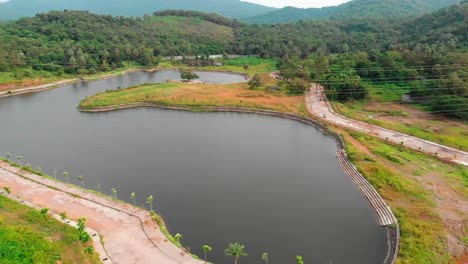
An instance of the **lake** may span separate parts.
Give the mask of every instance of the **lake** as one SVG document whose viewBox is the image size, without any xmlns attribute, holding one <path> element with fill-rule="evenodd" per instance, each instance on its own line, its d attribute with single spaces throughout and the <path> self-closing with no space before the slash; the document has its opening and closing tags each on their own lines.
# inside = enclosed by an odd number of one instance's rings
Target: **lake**
<svg viewBox="0 0 468 264">
<path fill-rule="evenodd" d="M 197 113 L 146 108 L 130 109 L 104 113 L 82 113 L 76 110 L 81 99 L 106 90 L 177 79 L 180 74 L 176 71 L 138 72 L 105 80 L 74 84 L 43 92 L 0 99 L 0 116 L 1 124 L 0 153 L 4 156 L 8 151 L 15 156 L 23 156 L 22 164 L 31 163 L 32 167 L 41 166 L 42 170 L 63 180 L 62 171 L 69 171 L 72 183 L 79 184 L 77 177 L 83 175 L 85 186 L 94 190 L 99 183 L 103 192 L 109 195 L 114 187 L 120 199 L 130 201 L 130 193 L 135 191 L 138 203 L 144 206 L 147 197 L 153 194 L 155 209 L 163 217 L 171 233 L 182 233 L 182 244 L 191 248 L 194 253 L 202 257 L 201 246 L 207 244 L 213 247 L 208 260 L 218 263 L 233 263 L 232 259 L 222 254 L 229 242 L 239 242 L 245 245 L 249 256 L 239 259 L 242 264 L 261 263 L 260 254 L 267 251 L 270 255 L 270 264 L 295 263 L 295 255 L 303 255 L 306 263 L 321 264 L 338 263 L 374 264 L 383 262 L 387 245 L 385 230 L 378 225 L 368 202 L 343 172 L 335 157 L 337 147 L 332 139 L 313 127 L 295 121 L 274 117 L 235 113 Z M 245 81 L 241 75 L 211 72 L 198 72 L 202 81 L 214 83 L 228 83 Z"/>
</svg>

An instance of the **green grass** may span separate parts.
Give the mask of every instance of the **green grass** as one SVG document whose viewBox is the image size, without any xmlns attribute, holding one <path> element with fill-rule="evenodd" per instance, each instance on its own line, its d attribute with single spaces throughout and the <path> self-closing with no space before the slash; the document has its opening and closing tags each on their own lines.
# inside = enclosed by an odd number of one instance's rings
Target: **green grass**
<svg viewBox="0 0 468 264">
<path fill-rule="evenodd" d="M 355 147 L 348 141 L 346 149 L 350 159 L 390 205 L 395 213 L 400 223 L 401 235 L 401 240 L 399 256 L 397 263 L 411 264 L 416 263 L 450 263 L 451 259 L 448 254 L 446 232 L 441 218 L 437 210 L 437 204 L 431 191 L 424 187 L 418 178 L 430 174 L 436 174 L 446 182 L 448 187 L 459 193 L 464 197 L 468 197 L 468 171 L 466 167 L 444 163 L 430 156 L 395 145 L 390 145 L 362 133 L 350 132 L 349 135 L 367 148 L 374 156 L 369 156 Z M 385 161 L 395 164 L 387 165 Z M 406 174 L 410 171 L 411 175 Z"/>
<path fill-rule="evenodd" d="M 18 83 L 24 81 L 29 81 L 38 79 L 42 79 L 45 82 L 52 82 L 71 77 L 70 75 L 64 74 L 59 74 L 46 71 L 36 71 L 29 68 L 16 69 L 16 70 L 12 72 L 0 72 L 0 84 L 7 83 Z"/>
<path fill-rule="evenodd" d="M 60 260 L 63 263 L 74 263 L 78 260 L 82 263 L 100 263 L 99 257 L 95 254 L 91 254 L 85 253 L 85 248 L 93 245 L 90 243 L 82 244 L 79 240 L 79 231 L 56 220 L 42 214 L 38 211 L 30 208 L 10 199 L 0 196 L 0 262 L 4 264 L 35 263 L 55 263 Z"/>
<path fill-rule="evenodd" d="M 435 119 L 421 119 L 410 122 L 412 123 L 405 122 L 405 119 L 412 117 L 405 111 L 395 110 L 390 106 L 384 104 L 371 110 L 366 107 L 373 101 L 358 101 L 354 102 L 349 102 L 345 103 L 333 102 L 334 108 L 342 115 L 371 124 L 383 127 L 416 137 L 437 143 L 466 151 L 468 150 L 468 140 L 466 140 L 468 135 L 466 122 L 451 120 L 452 125 L 448 125 L 448 121 Z M 380 115 L 387 117 L 397 117 L 393 119 L 391 118 L 383 119 L 377 117 Z"/>
<path fill-rule="evenodd" d="M 116 91 L 110 91 L 93 96 L 82 100 L 79 106 L 80 109 L 92 109 L 102 107 L 114 107 L 131 103 L 152 102 L 164 105 L 173 106 L 182 106 L 187 107 L 195 111 L 203 111 L 203 107 L 211 106 L 215 107 L 218 106 L 237 107 L 259 109 L 298 114 L 304 116 L 308 116 L 302 96 L 291 96 L 281 92 L 269 93 L 262 89 L 249 90 L 246 83 L 224 85 L 216 84 L 196 84 L 174 83 L 165 83 L 163 84 L 149 84 Z"/>
<path fill-rule="evenodd" d="M 184 65 L 179 61 L 164 61 L 160 63 L 161 68 L 189 68 L 193 70 L 217 71 L 221 71 L 243 73 L 247 74 L 250 76 L 257 74 L 265 74 L 277 70 L 276 63 L 278 62 L 274 59 L 268 59 L 260 58 L 253 56 L 249 56 L 247 57 L 243 57 L 231 59 L 218 59 L 225 64 L 222 66 L 217 66 L 195 67 L 188 67 Z M 244 65 L 249 65 L 249 69 L 245 70 L 243 68 Z"/>
</svg>

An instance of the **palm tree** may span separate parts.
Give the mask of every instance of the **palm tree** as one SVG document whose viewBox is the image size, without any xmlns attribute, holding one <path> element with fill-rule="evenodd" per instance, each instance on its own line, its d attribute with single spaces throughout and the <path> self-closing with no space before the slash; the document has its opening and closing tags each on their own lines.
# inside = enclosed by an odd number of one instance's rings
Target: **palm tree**
<svg viewBox="0 0 468 264">
<path fill-rule="evenodd" d="M 83 176 L 78 176 L 78 180 L 79 180 L 82 186 L 84 186 L 84 181 Z"/>
<path fill-rule="evenodd" d="M 174 239 L 176 240 L 179 245 L 180 245 L 180 240 L 182 239 L 182 235 L 179 233 L 178 233 L 174 235 Z"/>
<path fill-rule="evenodd" d="M 20 168 L 21 166 L 21 162 L 22 156 L 17 156 L 17 158 Z"/>
<path fill-rule="evenodd" d="M 237 243 L 230 243 L 228 247 L 228 248 L 225 249 L 225 255 L 234 257 L 234 264 L 236 264 L 238 263 L 238 259 L 243 256 L 247 256 L 247 254 L 244 250 L 245 246 L 241 244 L 236 242 Z"/>
<path fill-rule="evenodd" d="M 69 180 L 69 173 L 67 172 L 63 172 L 63 175 L 66 180 L 67 178 L 67 182 L 70 183 Z"/>
<path fill-rule="evenodd" d="M 150 195 L 147 199 L 147 203 L 150 204 L 150 207 L 151 211 L 150 209 L 151 213 L 153 211 L 153 207 L 152 204 L 153 200 L 154 200 L 152 195 Z"/>
<path fill-rule="evenodd" d="M 298 255 L 296 257 L 297 264 L 304 264 L 303 259 L 303 257 Z"/>
<path fill-rule="evenodd" d="M 212 251 L 212 247 L 211 247 L 208 245 L 204 245 L 203 244 L 202 249 L 204 253 L 204 259 L 206 263 L 207 260 L 207 253 Z"/>
<path fill-rule="evenodd" d="M 262 256 L 262 260 L 265 261 L 265 264 L 268 264 L 268 253 L 263 253 Z"/>
<path fill-rule="evenodd" d="M 117 190 L 114 188 L 111 189 L 113 195 L 116 200 L 117 198 Z"/>
<path fill-rule="evenodd" d="M 133 200 L 134 205 L 136 206 L 136 199 L 135 201 L 136 196 L 135 192 L 132 192 L 130 196 Z"/>
</svg>

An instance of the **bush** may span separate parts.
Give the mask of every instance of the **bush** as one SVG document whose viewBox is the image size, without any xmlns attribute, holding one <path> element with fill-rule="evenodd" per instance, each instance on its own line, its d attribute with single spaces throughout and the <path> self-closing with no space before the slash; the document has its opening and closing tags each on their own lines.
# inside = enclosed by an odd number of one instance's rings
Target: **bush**
<svg viewBox="0 0 468 264">
<path fill-rule="evenodd" d="M 299 94 L 302 93 L 308 89 L 309 85 L 310 84 L 306 81 L 300 78 L 293 78 L 293 79 L 287 82 L 287 88 L 291 93 L 295 93 Z"/>
</svg>

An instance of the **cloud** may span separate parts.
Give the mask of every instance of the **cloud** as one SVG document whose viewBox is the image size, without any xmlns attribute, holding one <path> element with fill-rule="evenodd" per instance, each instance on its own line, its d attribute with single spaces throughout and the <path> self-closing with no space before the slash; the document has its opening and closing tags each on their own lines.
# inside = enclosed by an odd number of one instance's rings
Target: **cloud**
<svg viewBox="0 0 468 264">
<path fill-rule="evenodd" d="M 269 6 L 281 8 L 281 7 L 290 6 L 305 8 L 316 7 L 333 6 L 341 4 L 347 2 L 351 1 L 349 0 L 240 0 L 242 1 L 255 3 L 264 5 Z"/>
</svg>

